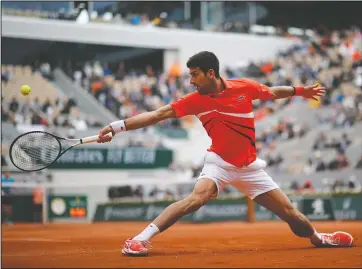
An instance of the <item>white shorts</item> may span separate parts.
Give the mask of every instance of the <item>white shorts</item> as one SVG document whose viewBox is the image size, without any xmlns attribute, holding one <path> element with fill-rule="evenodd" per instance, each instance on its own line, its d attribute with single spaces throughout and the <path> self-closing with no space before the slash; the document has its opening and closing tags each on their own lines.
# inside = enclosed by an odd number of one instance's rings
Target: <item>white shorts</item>
<svg viewBox="0 0 362 269">
<path fill-rule="evenodd" d="M 217 194 L 213 197 L 216 197 L 224 187 L 230 184 L 252 199 L 261 194 L 277 188 L 280 188 L 263 169 L 267 166 L 264 160 L 258 158 L 252 163 L 246 167 L 239 168 L 223 160 L 220 156 L 213 152 L 208 152 L 205 157 L 205 163 L 198 179 L 209 178 L 215 182 L 217 187 Z"/>
</svg>

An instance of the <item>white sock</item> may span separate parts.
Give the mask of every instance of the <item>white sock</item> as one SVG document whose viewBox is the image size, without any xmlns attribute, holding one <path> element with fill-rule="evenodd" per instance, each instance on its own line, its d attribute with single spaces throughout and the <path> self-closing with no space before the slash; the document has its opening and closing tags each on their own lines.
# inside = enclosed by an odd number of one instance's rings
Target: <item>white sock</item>
<svg viewBox="0 0 362 269">
<path fill-rule="evenodd" d="M 159 228 L 153 223 L 151 223 L 139 234 L 132 239 L 139 240 L 145 240 L 149 241 L 149 240 L 160 232 Z"/>
<path fill-rule="evenodd" d="M 312 239 L 316 240 L 321 241 L 322 239 L 321 235 L 315 230 L 314 233 L 310 238 L 310 239 L 314 240 Z"/>
</svg>

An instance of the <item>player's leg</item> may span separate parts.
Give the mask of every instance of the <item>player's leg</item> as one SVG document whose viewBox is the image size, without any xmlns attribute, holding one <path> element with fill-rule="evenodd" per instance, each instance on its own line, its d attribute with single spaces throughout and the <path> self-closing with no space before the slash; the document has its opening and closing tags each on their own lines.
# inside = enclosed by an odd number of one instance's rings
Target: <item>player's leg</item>
<svg viewBox="0 0 362 269">
<path fill-rule="evenodd" d="M 230 183 L 232 179 L 232 173 L 230 173 L 229 169 L 232 165 L 225 162 L 216 154 L 212 152 L 208 152 L 205 157 L 205 163 L 197 182 L 192 193 L 186 198 L 172 204 L 168 207 L 142 232 L 133 238 L 126 241 L 125 246 L 122 251 L 123 254 L 136 254 L 130 252 L 129 249 L 132 249 L 132 244 L 136 244 L 137 249 L 138 247 L 137 255 L 147 255 L 147 247 L 150 248 L 149 240 L 154 236 L 168 228 L 183 216 L 197 210 L 205 204 L 209 200 L 217 196 L 220 190 Z"/>
<path fill-rule="evenodd" d="M 275 214 L 281 219 L 286 222 L 287 222 L 294 234 L 301 237 L 311 237 L 315 232 L 315 230 L 310 222 L 299 210 L 294 207 L 286 195 L 278 188 L 264 193 L 259 195 L 254 198 L 254 201 L 266 208 Z"/>
<path fill-rule="evenodd" d="M 216 183 L 212 180 L 204 177 L 198 181 L 192 193 L 186 198 L 172 204 L 165 209 L 149 226 L 136 236 L 130 239 L 126 240 L 124 247 L 121 254 L 128 255 L 144 256 L 148 254 L 148 251 L 151 247 L 149 240 L 159 233 L 164 231 L 176 222 L 182 217 L 197 210 L 205 204 L 210 199 L 216 195 L 218 191 Z"/>
<path fill-rule="evenodd" d="M 197 211 L 201 207 L 208 201 L 213 197 L 215 197 L 218 191 L 217 188 L 216 183 L 212 180 L 208 178 L 202 178 L 195 186 L 194 190 L 189 196 L 184 199 L 179 201 L 172 204 L 167 208 L 155 219 L 153 223 L 158 226 L 161 232 L 165 230 L 173 224 L 179 219 L 184 216 L 190 213 Z"/>
<path fill-rule="evenodd" d="M 318 233 L 313 227 L 311 223 L 306 216 L 301 213 L 298 209 L 294 207 L 286 195 L 279 188 L 257 195 L 254 199 L 254 201 L 268 209 L 278 216 L 281 219 L 287 222 L 294 234 L 300 237 L 304 237 L 309 238 L 312 244 L 318 247 L 330 247 L 334 246 L 343 247 L 350 247 L 353 241 L 353 237 L 349 234 L 344 232 L 336 232 L 332 234 Z"/>
<path fill-rule="evenodd" d="M 204 178 L 197 182 L 193 191 L 189 196 L 179 201 L 172 204 L 165 209 L 152 223 L 157 226 L 160 232 L 162 232 L 168 228 L 176 222 L 182 217 L 190 213 L 197 211 L 201 207 L 214 196 L 215 196 L 217 192 L 217 188 L 216 183 L 212 180 L 208 178 Z M 144 238 L 145 240 L 149 240 L 149 238 Z M 140 234 L 141 239 L 143 234 Z"/>
<path fill-rule="evenodd" d="M 265 161 L 258 159 L 247 167 L 239 170 L 236 175 L 236 179 L 231 182 L 231 184 L 253 200 L 271 211 L 281 219 L 288 223 L 291 229 L 297 236 L 309 238 L 314 245 L 319 246 L 336 246 L 350 246 L 353 240 L 352 236 L 347 233 L 341 232 L 337 232 L 333 234 L 327 234 L 317 233 L 310 222 L 299 210 L 294 207 L 288 198 L 280 189 L 276 183 L 272 179 L 263 169 L 266 165 Z"/>
</svg>

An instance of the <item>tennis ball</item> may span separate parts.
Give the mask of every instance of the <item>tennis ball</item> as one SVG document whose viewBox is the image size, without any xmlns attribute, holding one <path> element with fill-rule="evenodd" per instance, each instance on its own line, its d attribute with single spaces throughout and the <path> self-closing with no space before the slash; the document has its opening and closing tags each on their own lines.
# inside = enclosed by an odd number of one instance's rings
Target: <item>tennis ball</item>
<svg viewBox="0 0 362 269">
<path fill-rule="evenodd" d="M 30 86 L 28 85 L 22 85 L 21 87 L 21 91 L 20 89 L 22 95 L 25 96 L 30 94 L 31 90 Z"/>
</svg>

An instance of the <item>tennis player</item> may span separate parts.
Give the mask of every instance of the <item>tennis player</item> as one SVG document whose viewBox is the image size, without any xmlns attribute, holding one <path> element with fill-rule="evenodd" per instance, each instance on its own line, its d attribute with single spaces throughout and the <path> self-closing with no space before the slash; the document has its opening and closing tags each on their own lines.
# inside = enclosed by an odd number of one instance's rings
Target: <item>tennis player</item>
<svg viewBox="0 0 362 269">
<path fill-rule="evenodd" d="M 124 120 L 116 121 L 100 130 L 98 143 L 110 142 L 112 138 L 104 136 L 110 132 L 115 134 L 145 127 L 170 118 L 180 118 L 187 115 L 196 115 L 212 140 L 212 144 L 206 153 L 204 166 L 192 193 L 188 197 L 170 205 L 150 224 L 140 233 L 134 237 L 127 239 L 122 250 L 123 255 L 146 256 L 151 247 L 150 239 L 159 233 L 164 231 L 185 215 L 196 211 L 217 195 L 226 185 L 232 185 L 259 204 L 271 211 L 288 224 L 295 235 L 309 239 L 315 247 L 352 247 L 353 238 L 349 233 L 339 231 L 331 234 L 317 232 L 307 218 L 293 206 L 287 197 L 269 175 L 263 170 L 266 166 L 266 162 L 257 157 L 255 142 L 255 127 L 252 101 L 256 99 L 268 100 L 301 96 L 307 99 L 316 99 L 325 93 L 325 88 L 316 85 L 308 86 L 286 86 L 268 87 L 249 79 L 238 79 L 226 80 L 219 76 L 219 60 L 212 52 L 204 51 L 191 57 L 187 63 L 191 77 L 190 82 L 197 90 L 172 103 L 164 106 L 155 111 L 143 113 Z"/>
</svg>

